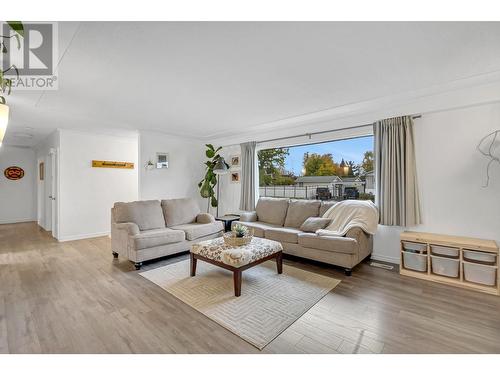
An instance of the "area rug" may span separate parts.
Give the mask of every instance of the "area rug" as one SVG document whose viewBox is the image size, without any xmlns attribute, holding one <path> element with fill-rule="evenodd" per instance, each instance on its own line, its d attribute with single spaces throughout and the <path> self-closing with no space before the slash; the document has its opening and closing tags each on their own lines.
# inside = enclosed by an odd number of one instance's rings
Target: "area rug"
<svg viewBox="0 0 500 375">
<path fill-rule="evenodd" d="M 202 261 L 198 261 L 196 277 L 189 277 L 189 260 L 187 260 L 140 273 L 140 275 L 156 284 L 182 301 L 261 350 L 313 306 L 331 290 L 339 284 L 340 280 L 320 275 L 293 267 L 284 265 L 282 275 L 277 275 L 275 262 L 269 261 L 242 272 L 242 293 L 240 297 L 234 297 L 232 272 Z"/>
</svg>

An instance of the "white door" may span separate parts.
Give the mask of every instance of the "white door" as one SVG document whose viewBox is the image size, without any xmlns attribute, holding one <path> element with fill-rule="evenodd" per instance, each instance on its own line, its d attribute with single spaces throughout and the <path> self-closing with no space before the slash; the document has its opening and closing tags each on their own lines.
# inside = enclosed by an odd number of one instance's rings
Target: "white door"
<svg viewBox="0 0 500 375">
<path fill-rule="evenodd" d="M 44 192 L 44 229 L 49 232 L 52 231 L 52 208 L 51 210 L 52 204 L 52 169 L 51 154 L 49 153 L 45 158 L 45 169 Z"/>
<path fill-rule="evenodd" d="M 37 219 L 38 225 L 44 228 L 45 210 L 45 194 L 44 190 L 45 186 L 44 183 L 45 181 L 41 179 L 40 173 L 44 173 L 45 171 L 44 158 L 37 160 L 38 172 L 36 181 L 37 185 Z"/>
<path fill-rule="evenodd" d="M 51 224 L 52 236 L 57 239 L 58 236 L 58 221 L 57 212 L 58 214 L 57 205 L 57 172 L 58 174 L 57 165 L 57 153 L 55 149 L 51 149 L 49 154 L 51 167 L 50 170 L 50 195 L 49 197 L 51 202 L 50 206 L 51 216 Z"/>
</svg>

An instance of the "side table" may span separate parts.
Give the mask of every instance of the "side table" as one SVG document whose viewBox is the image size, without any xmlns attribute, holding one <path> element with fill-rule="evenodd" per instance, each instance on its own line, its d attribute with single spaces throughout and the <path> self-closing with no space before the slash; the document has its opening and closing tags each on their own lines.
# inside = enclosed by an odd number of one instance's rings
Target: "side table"
<svg viewBox="0 0 500 375">
<path fill-rule="evenodd" d="M 240 219 L 240 216 L 238 215 L 233 215 L 229 214 L 231 215 L 225 215 L 217 217 L 215 219 L 224 223 L 225 232 L 231 231 L 232 222 Z"/>
</svg>

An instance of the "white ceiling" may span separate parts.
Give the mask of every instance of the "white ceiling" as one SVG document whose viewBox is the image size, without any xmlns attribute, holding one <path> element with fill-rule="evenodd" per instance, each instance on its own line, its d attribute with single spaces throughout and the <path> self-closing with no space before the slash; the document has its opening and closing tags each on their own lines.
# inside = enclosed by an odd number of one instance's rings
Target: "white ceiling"
<svg viewBox="0 0 500 375">
<path fill-rule="evenodd" d="M 282 22 L 93 22 L 73 23 L 61 22 L 59 26 L 59 52 L 61 59 L 58 71 L 59 87 L 57 91 L 36 92 L 16 91 L 7 99 L 11 108 L 11 119 L 4 143 L 12 145 L 34 145 L 56 128 L 82 129 L 108 131 L 156 130 L 172 134 L 204 139 L 256 129 L 265 130 L 265 124 L 296 116 L 433 86 L 472 76 L 500 70 L 500 23 L 458 23 Z M 33 138 L 15 137 L 16 133 L 33 133 Z"/>
</svg>

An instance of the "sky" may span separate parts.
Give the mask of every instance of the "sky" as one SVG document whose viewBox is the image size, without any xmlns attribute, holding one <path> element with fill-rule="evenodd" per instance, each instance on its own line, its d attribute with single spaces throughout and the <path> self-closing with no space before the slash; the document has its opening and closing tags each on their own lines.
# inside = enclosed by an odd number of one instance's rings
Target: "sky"
<svg viewBox="0 0 500 375">
<path fill-rule="evenodd" d="M 285 166 L 285 171 L 292 171 L 297 176 L 301 175 L 303 156 L 305 152 L 323 154 L 332 153 L 334 162 L 339 163 L 341 162 L 342 158 L 347 161 L 351 160 L 358 164 L 362 162 L 364 151 L 373 151 L 373 136 L 356 138 L 309 145 L 295 146 L 289 148 L 289 155 L 286 159 Z"/>
</svg>

